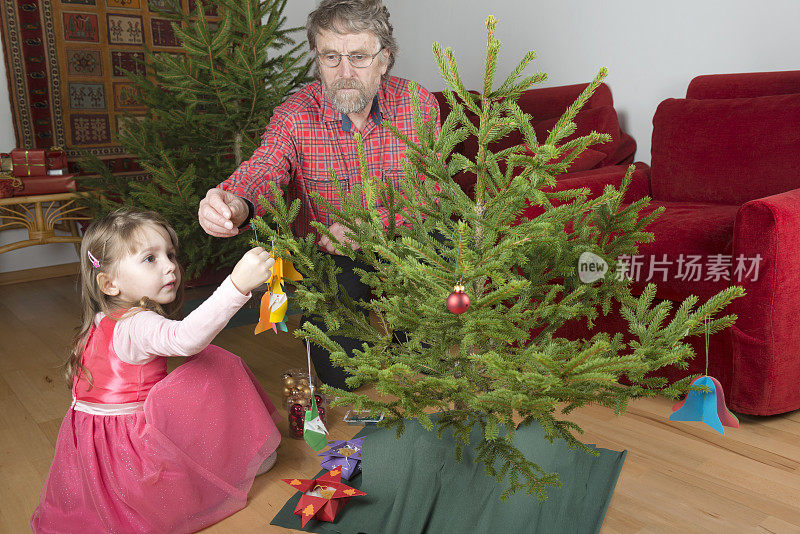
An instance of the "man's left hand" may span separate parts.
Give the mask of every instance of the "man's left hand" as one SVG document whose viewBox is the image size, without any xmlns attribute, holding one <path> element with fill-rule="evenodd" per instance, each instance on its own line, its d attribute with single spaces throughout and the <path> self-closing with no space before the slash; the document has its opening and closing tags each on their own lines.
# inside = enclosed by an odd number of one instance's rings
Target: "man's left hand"
<svg viewBox="0 0 800 534">
<path fill-rule="evenodd" d="M 331 233 L 340 243 L 348 245 L 354 250 L 359 250 L 360 246 L 350 238 L 349 229 L 337 222 L 335 222 L 328 228 Z M 318 242 L 318 245 L 330 254 L 340 255 L 338 251 L 334 248 L 333 243 L 328 237 L 327 235 L 323 235 Z"/>
</svg>

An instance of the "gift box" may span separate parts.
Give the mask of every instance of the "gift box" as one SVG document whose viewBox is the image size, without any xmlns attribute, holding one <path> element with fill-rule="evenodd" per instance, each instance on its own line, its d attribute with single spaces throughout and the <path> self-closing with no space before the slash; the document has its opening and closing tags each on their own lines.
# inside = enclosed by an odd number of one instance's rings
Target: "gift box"
<svg viewBox="0 0 800 534">
<path fill-rule="evenodd" d="M 10 153 L 0 153 L 0 172 L 5 173 L 11 173 L 13 170 L 13 164 Z"/>
<path fill-rule="evenodd" d="M 8 172 L 0 173 L 0 198 L 5 198 L 14 196 L 15 192 L 22 189 L 22 183 L 20 179 L 12 175 Z"/>
<path fill-rule="evenodd" d="M 43 176 L 47 176 L 46 151 L 43 149 L 27 150 L 23 149 L 15 149 L 11 151 L 11 156 L 13 167 L 13 175 L 17 177 Z"/>
<path fill-rule="evenodd" d="M 58 176 L 36 176 L 24 177 L 22 180 L 22 189 L 16 190 L 14 196 L 22 196 L 52 194 L 58 193 L 71 192 L 76 190 L 75 173 Z"/>
<path fill-rule="evenodd" d="M 48 174 L 58 174 L 60 175 L 67 174 L 67 170 L 68 164 L 66 154 L 60 147 L 53 147 L 49 150 L 47 150 L 45 155 Z"/>
<path fill-rule="evenodd" d="M 59 147 L 54 147 L 48 150 L 42 149 L 27 150 L 23 149 L 15 149 L 11 151 L 10 157 L 14 176 L 20 177 L 41 176 L 51 174 L 62 175 L 67 174 L 68 163 L 65 151 Z"/>
</svg>

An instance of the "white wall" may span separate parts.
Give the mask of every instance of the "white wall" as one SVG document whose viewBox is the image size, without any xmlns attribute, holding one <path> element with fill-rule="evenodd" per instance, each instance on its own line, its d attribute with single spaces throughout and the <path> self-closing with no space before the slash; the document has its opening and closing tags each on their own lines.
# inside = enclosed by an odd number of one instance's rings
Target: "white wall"
<svg viewBox="0 0 800 534">
<path fill-rule="evenodd" d="M 607 81 L 613 92 L 616 107 L 625 128 L 638 142 L 637 160 L 649 162 L 649 152 L 652 115 L 659 102 L 666 98 L 683 96 L 690 78 L 700 74 L 800 69 L 800 2 L 793 0 L 769 0 L 759 3 L 742 0 L 675 0 L 668 2 L 637 0 L 562 0 L 558 2 L 532 0 L 383 0 L 389 9 L 397 40 L 401 49 L 393 73 L 416 80 L 432 90 L 440 90 L 443 85 L 431 52 L 431 44 L 435 41 L 453 48 L 467 87 L 480 87 L 485 43 L 484 19 L 491 14 L 498 18 L 497 36 L 503 43 L 497 79 L 501 81 L 528 49 L 536 50 L 538 58 L 530 69 L 547 72 L 550 79 L 543 85 L 562 85 L 589 81 L 603 65 L 611 70 Z M 289 25 L 302 26 L 308 13 L 317 5 L 317 0 L 290 0 L 286 13 Z M 0 129 L 1 149 L 13 145 L 10 121 L 4 121 L 8 130 Z M 0 119 L 7 115 L 5 84 L 0 84 Z M 0 258 L 0 272 L 4 270 L 4 260 Z M 59 263 L 53 254 L 52 263 Z"/>
<path fill-rule="evenodd" d="M 431 90 L 439 90 L 444 86 L 430 50 L 434 40 L 454 50 L 461 74 L 468 88 L 481 88 L 485 43 L 485 20 L 490 13 L 499 19 L 496 36 L 503 43 L 496 80 L 502 80 L 529 48 L 537 51 L 537 59 L 528 70 L 548 72 L 549 78 L 542 86 L 588 82 L 603 65 L 611 70 L 607 79 L 624 127 L 638 142 L 637 160 L 648 162 L 653 113 L 659 102 L 670 97 L 682 97 L 691 78 L 700 74 L 800 69 L 800 3 L 795 0 L 768 0 L 759 4 L 744 0 L 675 0 L 668 2 L 640 0 L 561 0 L 557 2 L 536 0 L 383 0 L 389 9 L 400 51 L 393 73 L 418 81 Z M 316 0 L 292 0 L 287 13 L 291 25 L 304 24 L 305 15 L 317 4 Z"/>
</svg>

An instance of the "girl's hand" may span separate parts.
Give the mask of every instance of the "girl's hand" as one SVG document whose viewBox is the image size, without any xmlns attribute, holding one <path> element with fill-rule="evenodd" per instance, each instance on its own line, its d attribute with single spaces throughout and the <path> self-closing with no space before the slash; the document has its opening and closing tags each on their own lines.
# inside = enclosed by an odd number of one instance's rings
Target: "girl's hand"
<svg viewBox="0 0 800 534">
<path fill-rule="evenodd" d="M 271 276 L 271 269 L 274 264 L 274 260 L 264 248 L 260 247 L 255 247 L 247 252 L 235 266 L 230 276 L 233 283 L 240 292 L 245 295 L 254 289 L 265 283 Z"/>
</svg>

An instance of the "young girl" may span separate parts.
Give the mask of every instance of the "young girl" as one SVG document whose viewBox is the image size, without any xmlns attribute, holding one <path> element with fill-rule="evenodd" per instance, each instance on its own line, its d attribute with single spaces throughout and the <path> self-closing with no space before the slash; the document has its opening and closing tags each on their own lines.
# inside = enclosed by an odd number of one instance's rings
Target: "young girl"
<svg viewBox="0 0 800 534">
<path fill-rule="evenodd" d="M 272 467 L 280 437 L 274 422 L 278 413 L 246 365 L 235 355 L 209 344 L 250 296 L 250 291 L 267 281 L 274 261 L 260 246 L 247 252 L 215 293 L 182 321 L 170 320 L 180 310 L 183 290 L 183 274 L 176 260 L 178 244 L 176 233 L 162 217 L 152 212 L 119 210 L 90 225 L 81 244 L 82 323 L 65 370 L 74 398 L 58 434 L 55 456 L 31 522 L 33 532 L 138 533 L 194 532 L 243 508 L 254 477 Z M 165 356 L 193 356 L 167 376 Z"/>
</svg>

